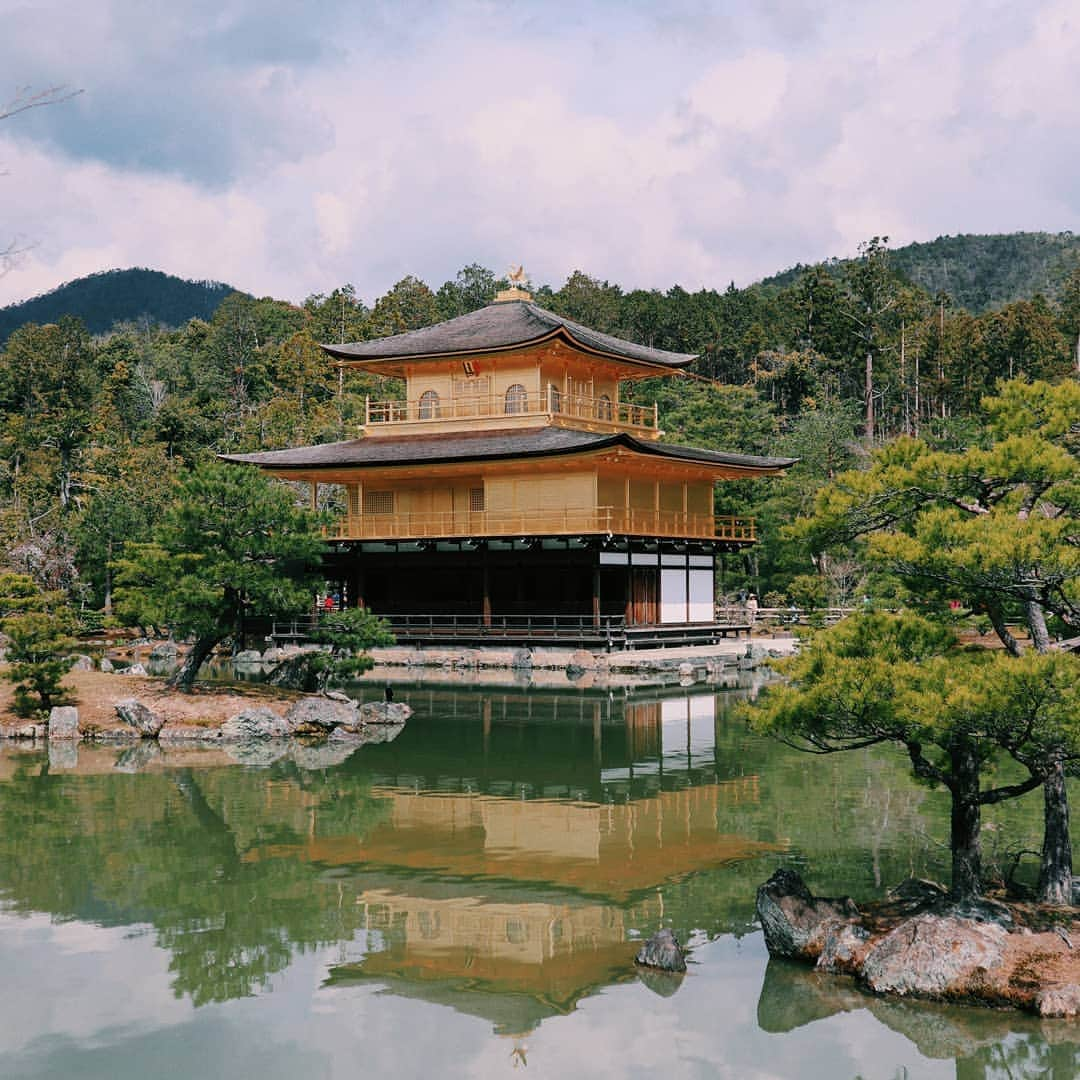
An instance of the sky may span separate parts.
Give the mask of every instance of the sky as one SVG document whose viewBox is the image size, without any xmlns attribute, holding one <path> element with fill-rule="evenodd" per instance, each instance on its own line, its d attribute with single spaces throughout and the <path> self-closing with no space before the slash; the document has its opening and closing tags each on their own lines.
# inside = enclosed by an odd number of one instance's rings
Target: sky
<svg viewBox="0 0 1080 1080">
<path fill-rule="evenodd" d="M 89 272 L 142 265 L 294 301 L 350 283 L 369 304 L 408 273 L 437 286 L 472 261 L 501 272 L 522 262 L 534 282 L 560 285 L 575 268 L 630 288 L 741 286 L 797 263 L 853 254 L 861 240 L 887 234 L 895 245 L 956 233 L 1073 229 L 1080 215 L 1080 122 L 1075 61 L 1080 52 L 1080 6 L 1073 0 L 904 0 L 745 0 L 452 2 L 324 0 L 0 0 L 0 102 L 58 83 L 83 91 L 75 99 L 0 120 L 0 250 L 13 242 L 26 249 L 15 268 L 0 277 L 0 305 L 28 298 Z"/>
</svg>

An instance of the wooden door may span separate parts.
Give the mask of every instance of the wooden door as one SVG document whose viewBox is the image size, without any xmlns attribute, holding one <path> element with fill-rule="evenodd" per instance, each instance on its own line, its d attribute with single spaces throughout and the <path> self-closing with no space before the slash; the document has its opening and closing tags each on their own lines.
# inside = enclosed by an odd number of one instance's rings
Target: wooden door
<svg viewBox="0 0 1080 1080">
<path fill-rule="evenodd" d="M 650 625 L 658 622 L 658 572 L 654 569 L 633 568 L 631 572 L 631 591 L 628 620 L 633 625 Z"/>
</svg>

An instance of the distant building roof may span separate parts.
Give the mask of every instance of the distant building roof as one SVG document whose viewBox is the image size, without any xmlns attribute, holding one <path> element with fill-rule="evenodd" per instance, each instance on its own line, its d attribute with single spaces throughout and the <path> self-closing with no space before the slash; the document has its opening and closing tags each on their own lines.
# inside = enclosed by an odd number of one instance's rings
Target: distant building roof
<svg viewBox="0 0 1080 1080">
<path fill-rule="evenodd" d="M 483 308 L 432 326 L 388 337 L 350 344 L 325 344 L 321 347 L 331 355 L 347 361 L 368 362 L 466 355 L 524 347 L 560 335 L 584 350 L 636 363 L 673 369 L 685 367 L 696 358 L 696 354 L 672 352 L 648 347 L 593 330 L 551 312 L 530 301 L 515 300 L 489 304 Z"/>
<path fill-rule="evenodd" d="M 368 438 L 297 448 L 246 454 L 221 455 L 226 461 L 256 465 L 276 471 L 305 470 L 327 468 L 364 468 L 567 455 L 622 447 L 633 452 L 691 463 L 727 467 L 752 473 L 778 472 L 793 465 L 798 459 L 749 455 L 708 450 L 638 439 L 627 433 L 603 434 L 557 427 L 542 427 L 533 429 Z"/>
</svg>

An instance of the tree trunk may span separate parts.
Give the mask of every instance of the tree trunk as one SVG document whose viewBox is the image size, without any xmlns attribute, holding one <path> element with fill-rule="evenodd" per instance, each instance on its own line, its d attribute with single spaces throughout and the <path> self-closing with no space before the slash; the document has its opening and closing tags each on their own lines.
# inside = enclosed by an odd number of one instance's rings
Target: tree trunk
<svg viewBox="0 0 1080 1080">
<path fill-rule="evenodd" d="M 865 364 L 865 387 L 864 391 L 865 403 L 865 429 L 867 445 L 872 447 L 874 440 L 875 422 L 873 392 L 873 351 L 868 348 Z"/>
<path fill-rule="evenodd" d="M 979 798 L 979 767 L 973 745 L 962 739 L 950 749 L 952 785 L 951 828 L 952 882 L 951 895 L 956 900 L 969 900 L 981 896 L 981 849 L 980 844 L 981 810 Z"/>
<path fill-rule="evenodd" d="M 198 637 L 186 657 L 183 663 L 169 679 L 167 685 L 172 688 L 178 689 L 184 692 L 189 692 L 201 666 L 225 635 L 216 633 L 212 635 Z"/>
<path fill-rule="evenodd" d="M 1056 905 L 1072 905 L 1072 856 L 1069 826 L 1069 809 L 1063 763 L 1058 759 L 1044 781 L 1044 838 L 1041 859 L 1039 883 L 1039 898 L 1041 902 Z"/>
<path fill-rule="evenodd" d="M 995 632 L 1011 656 L 1019 657 L 1022 653 L 1022 649 L 1018 641 L 1007 628 L 1000 608 L 995 603 L 987 607 L 987 613 Z"/>
<path fill-rule="evenodd" d="M 1050 639 L 1045 618 L 1045 613 L 1041 605 L 1035 600 L 1025 600 L 1026 618 L 1031 636 L 1032 643 L 1037 652 L 1044 653 L 1048 652 L 1050 648 Z"/>
</svg>

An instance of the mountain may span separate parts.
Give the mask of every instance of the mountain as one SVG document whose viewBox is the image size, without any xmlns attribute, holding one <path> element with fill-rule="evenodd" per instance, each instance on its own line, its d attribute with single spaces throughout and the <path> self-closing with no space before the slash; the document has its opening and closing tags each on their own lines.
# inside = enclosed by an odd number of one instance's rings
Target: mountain
<svg viewBox="0 0 1080 1080">
<path fill-rule="evenodd" d="M 79 316 L 92 334 L 105 333 L 116 323 L 148 317 L 151 322 L 167 326 L 180 326 L 193 317 L 209 319 L 223 299 L 235 290 L 229 285 L 212 281 L 191 281 L 154 270 L 135 268 L 100 272 L 67 283 L 43 295 L 0 309 L 0 345 L 19 326 L 27 322 L 42 324 L 55 322 L 64 315 Z"/>
<path fill-rule="evenodd" d="M 965 234 L 939 237 L 931 242 L 915 243 L 891 250 L 892 267 L 903 277 L 933 294 L 943 291 L 949 294 L 956 304 L 976 313 L 1040 293 L 1049 297 L 1057 297 L 1064 277 L 1080 263 L 1080 237 L 1071 233 L 1020 232 L 1007 234 Z M 763 280 L 763 286 L 784 287 L 790 285 L 811 267 L 800 265 Z M 838 272 L 847 260 L 829 259 L 821 265 Z"/>
</svg>

